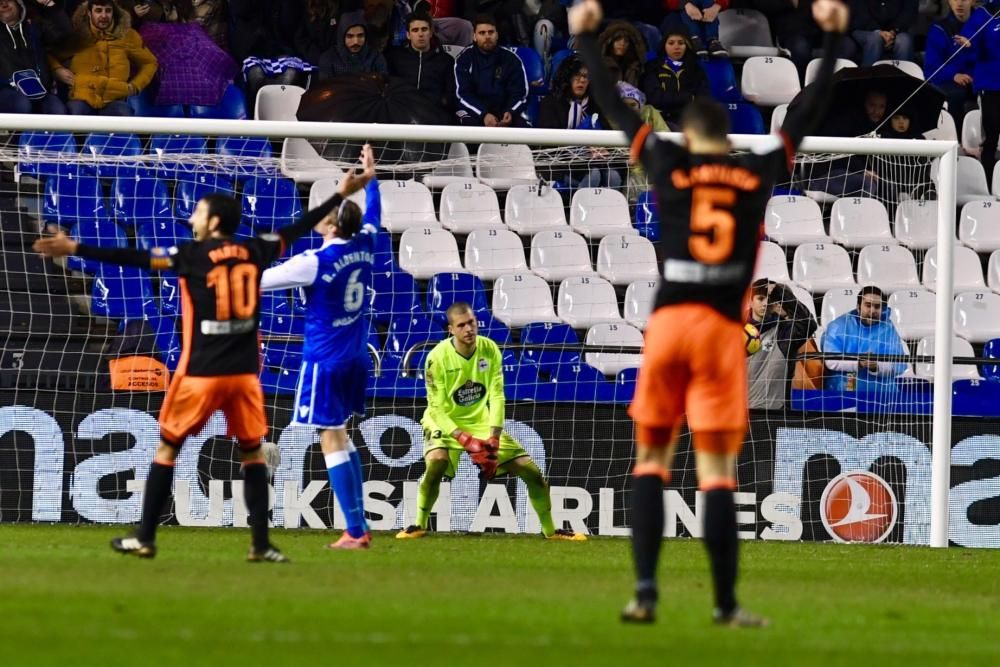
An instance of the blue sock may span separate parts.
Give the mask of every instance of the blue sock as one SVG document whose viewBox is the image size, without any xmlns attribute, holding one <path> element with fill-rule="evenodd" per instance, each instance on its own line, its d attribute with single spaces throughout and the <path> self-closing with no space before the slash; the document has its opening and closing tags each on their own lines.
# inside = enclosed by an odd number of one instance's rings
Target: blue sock
<svg viewBox="0 0 1000 667">
<path fill-rule="evenodd" d="M 361 518 L 364 530 L 367 532 L 369 528 L 364 512 L 364 504 L 363 477 L 360 456 L 355 446 L 349 440 L 348 445 L 349 449 L 350 463 L 355 476 L 356 491 L 360 499 L 361 513 Z"/>
<path fill-rule="evenodd" d="M 359 538 L 365 534 L 363 513 L 360 496 L 355 487 L 355 475 L 350 461 L 350 457 L 347 451 L 339 451 L 325 455 L 325 461 L 327 466 L 330 483 L 347 522 L 347 533 L 354 538 Z"/>
</svg>

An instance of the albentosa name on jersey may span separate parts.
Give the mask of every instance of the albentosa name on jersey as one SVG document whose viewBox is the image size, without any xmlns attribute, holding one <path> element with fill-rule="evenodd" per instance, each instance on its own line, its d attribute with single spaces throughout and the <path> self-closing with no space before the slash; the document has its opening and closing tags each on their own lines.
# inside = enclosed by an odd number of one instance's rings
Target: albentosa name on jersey
<svg viewBox="0 0 1000 667">
<path fill-rule="evenodd" d="M 720 164 L 705 164 L 692 167 L 689 171 L 679 168 L 672 171 L 671 180 L 674 187 L 680 189 L 688 189 L 700 185 L 723 185 L 746 191 L 753 191 L 760 187 L 760 177 L 744 167 Z"/>
<path fill-rule="evenodd" d="M 334 269 L 338 271 L 351 264 L 360 262 L 373 263 L 374 261 L 372 253 L 365 251 L 356 251 L 345 254 L 334 263 Z"/>
</svg>

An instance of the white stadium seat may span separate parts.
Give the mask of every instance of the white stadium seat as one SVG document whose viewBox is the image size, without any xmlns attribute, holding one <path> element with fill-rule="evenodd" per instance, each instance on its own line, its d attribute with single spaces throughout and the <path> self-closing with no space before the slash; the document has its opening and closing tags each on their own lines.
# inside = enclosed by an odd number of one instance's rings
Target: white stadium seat
<svg viewBox="0 0 1000 667">
<path fill-rule="evenodd" d="M 552 294 L 549 284 L 539 277 L 529 273 L 519 273 L 500 276 L 494 284 L 492 302 L 492 315 L 509 327 L 521 327 L 532 322 L 558 322 L 553 306 Z"/>
<path fill-rule="evenodd" d="M 477 150 L 476 175 L 479 180 L 493 188 L 505 190 L 515 185 L 523 184 L 528 185 L 538 183 L 538 176 L 536 172 L 530 148 L 524 144 L 481 144 Z"/>
<path fill-rule="evenodd" d="M 994 291 L 1000 292 L 1000 250 L 991 253 L 987 267 L 987 284 L 990 289 Z"/>
<path fill-rule="evenodd" d="M 853 287 L 855 284 L 850 256 L 844 248 L 832 242 L 802 244 L 796 248 L 792 263 L 793 267 L 792 280 L 813 293 L 820 293 L 843 287 Z"/>
<path fill-rule="evenodd" d="M 468 233 L 477 229 L 496 228 L 503 226 L 497 195 L 491 187 L 482 183 L 453 183 L 444 187 L 441 196 L 439 213 L 441 224 L 446 228 L 456 233 Z"/>
<path fill-rule="evenodd" d="M 592 326 L 588 330 L 584 341 L 585 345 L 616 345 L 641 347 L 644 341 L 642 332 L 630 325 L 623 323 L 605 323 Z M 621 371 L 628 368 L 637 368 L 641 365 L 642 355 L 637 352 L 633 354 L 625 353 L 589 352 L 585 354 L 585 362 L 607 376 L 615 376 Z"/>
<path fill-rule="evenodd" d="M 990 193 L 989 186 L 983 166 L 979 159 L 968 156 L 958 156 L 958 163 L 956 203 L 961 207 L 972 201 L 992 200 L 996 199 Z"/>
<path fill-rule="evenodd" d="M 939 209 L 937 200 L 909 200 L 900 203 L 896 210 L 894 236 L 902 244 L 913 249 L 925 249 L 929 248 L 937 243 L 937 225 Z"/>
<path fill-rule="evenodd" d="M 297 114 L 301 96 L 305 93 L 305 89 L 295 85 L 266 85 L 257 90 L 254 114 L 255 120 L 298 121 Z"/>
<path fill-rule="evenodd" d="M 981 154 L 982 150 L 982 145 L 984 140 L 983 135 L 981 110 L 977 108 L 973 110 L 968 111 L 964 117 L 961 132 L 961 146 L 964 152 L 970 155 L 978 158 Z"/>
<path fill-rule="evenodd" d="M 928 335 L 932 335 L 935 330 L 936 300 L 935 294 L 923 288 L 897 291 L 889 295 L 888 304 L 890 311 L 890 317 L 900 336 L 906 340 L 917 340 Z"/>
<path fill-rule="evenodd" d="M 822 58 L 813 58 L 807 65 L 804 77 L 804 85 L 809 86 L 815 79 L 819 70 L 819 66 L 822 61 Z M 836 61 L 834 69 L 835 72 L 846 68 L 854 68 L 858 66 L 853 61 L 839 57 Z"/>
<path fill-rule="evenodd" d="M 655 280 L 658 275 L 656 253 L 652 242 L 645 238 L 635 235 L 612 235 L 604 237 L 600 242 L 597 257 L 597 272 L 615 285 L 627 285 L 638 280 Z"/>
<path fill-rule="evenodd" d="M 977 380 L 982 379 L 975 364 L 953 364 L 952 369 L 952 380 L 966 379 Z M 972 346 L 968 341 L 958 336 L 952 336 L 952 357 L 976 357 Z M 936 340 L 933 335 L 928 335 L 920 340 L 917 345 L 916 356 L 922 356 L 935 357 L 934 349 Z M 934 363 L 918 363 L 913 366 L 916 377 L 932 381 L 934 377 Z"/>
<path fill-rule="evenodd" d="M 791 283 L 788 286 L 799 301 L 806 306 L 810 313 L 815 317 L 816 315 L 815 301 L 812 293 L 807 290 L 803 287 L 797 284 Z"/>
<path fill-rule="evenodd" d="M 788 104 L 801 90 L 797 69 L 793 62 L 787 58 L 768 56 L 755 56 L 746 60 L 743 66 L 741 77 L 741 92 L 748 101 L 760 106 L 774 107 L 780 104 Z"/>
<path fill-rule="evenodd" d="M 936 127 L 924 133 L 924 138 L 930 140 L 958 141 L 958 135 L 957 130 L 953 116 L 946 109 L 942 109 L 939 115 L 938 123 Z"/>
<path fill-rule="evenodd" d="M 440 226 L 434 209 L 433 200 L 430 190 L 423 184 L 413 180 L 379 181 L 379 188 L 381 203 L 381 224 L 384 229 L 392 233 L 401 232 L 412 227 L 431 227 Z"/>
<path fill-rule="evenodd" d="M 788 104 L 781 104 L 773 108 L 770 125 L 770 130 L 771 134 L 775 134 L 779 132 L 787 114 Z"/>
<path fill-rule="evenodd" d="M 443 44 L 442 49 L 454 59 L 458 57 L 466 47 L 461 46 L 457 45 L 447 44 Z"/>
<path fill-rule="evenodd" d="M 342 177 L 329 177 L 315 180 L 310 188 L 308 205 L 310 209 L 316 208 L 335 194 L 340 183 Z M 363 212 L 365 212 L 367 203 L 365 191 L 363 189 L 352 194 L 348 199 L 357 203 Z"/>
<path fill-rule="evenodd" d="M 830 323 L 838 317 L 857 308 L 857 299 L 860 288 L 839 288 L 829 291 L 824 295 L 821 307 L 821 315 L 820 324 L 824 329 L 829 327 Z"/>
<path fill-rule="evenodd" d="M 785 252 L 778 244 L 770 241 L 763 241 L 760 246 L 753 279 L 766 278 L 776 282 L 787 283 L 791 281 L 788 269 L 788 265 Z"/>
<path fill-rule="evenodd" d="M 755 56 L 777 56 L 781 53 L 779 49 L 775 47 L 767 18 L 761 12 L 751 9 L 728 9 L 719 13 L 719 39 L 733 58 L 747 58 Z"/>
<path fill-rule="evenodd" d="M 500 229 L 487 229 L 472 231 L 467 238 L 465 249 L 465 266 L 466 270 L 484 280 L 492 281 L 504 274 L 528 272 L 522 240 L 519 236 L 510 230 Z"/>
<path fill-rule="evenodd" d="M 895 290 L 919 287 L 916 264 L 912 252 L 905 247 L 893 244 L 876 244 L 863 247 L 858 256 L 857 284 L 862 287 L 870 285 L 877 286 L 887 293 Z"/>
<path fill-rule="evenodd" d="M 320 179 L 341 177 L 344 173 L 343 169 L 338 165 L 321 157 L 318 152 L 308 140 L 300 138 L 287 138 L 283 141 L 279 167 L 282 174 L 291 179 L 300 182 L 310 183 Z"/>
<path fill-rule="evenodd" d="M 597 276 L 568 278 L 560 282 L 557 299 L 557 312 L 560 319 L 575 329 L 587 329 L 596 324 L 622 321 L 614 288 L 609 282 Z"/>
<path fill-rule="evenodd" d="M 859 248 L 870 244 L 892 242 L 893 239 L 886 207 L 876 199 L 864 197 L 842 197 L 835 201 L 831 210 L 830 235 L 833 240 L 847 248 Z"/>
<path fill-rule="evenodd" d="M 588 238 L 599 238 L 612 234 L 636 234 L 636 230 L 632 227 L 627 200 L 622 193 L 610 188 L 588 188 L 577 190 L 572 199 L 571 206 L 570 224 L 573 229 Z"/>
<path fill-rule="evenodd" d="M 467 146 L 463 143 L 452 143 L 449 147 L 449 151 L 446 159 L 432 169 L 431 173 L 424 176 L 422 182 L 433 190 L 441 189 L 450 184 L 472 182 L 476 180 L 473 172 L 470 154 Z"/>
<path fill-rule="evenodd" d="M 463 272 L 456 240 L 449 231 L 437 227 L 410 228 L 401 235 L 399 249 L 399 265 L 406 272 L 418 279 L 428 279 L 439 272 Z"/>
<path fill-rule="evenodd" d="M 994 197 L 1000 198 L 1000 161 L 994 165 L 992 177 L 991 182 L 991 191 Z"/>
<path fill-rule="evenodd" d="M 563 201 L 558 191 L 551 187 L 535 185 L 515 185 L 508 191 L 505 206 L 505 222 L 510 229 L 521 235 L 530 235 L 541 231 L 568 227 Z"/>
<path fill-rule="evenodd" d="M 828 241 L 828 237 L 824 231 L 822 211 L 817 203 L 808 197 L 792 195 L 773 196 L 768 202 L 765 214 L 765 233 L 769 239 L 783 245 L 798 245 L 804 243 Z"/>
<path fill-rule="evenodd" d="M 974 343 L 982 343 L 993 338 L 1000 337 L 1000 295 L 992 292 L 961 292 L 955 297 L 954 316 L 954 333 Z"/>
<path fill-rule="evenodd" d="M 589 247 L 583 237 L 569 230 L 540 232 L 532 237 L 530 256 L 530 270 L 549 282 L 560 282 L 566 278 L 593 274 L 594 270 L 591 264 Z"/>
<path fill-rule="evenodd" d="M 924 81 L 924 74 L 921 66 L 914 62 L 903 60 L 893 60 L 880 60 L 875 62 L 874 65 L 891 65 L 911 76 Z"/>
<path fill-rule="evenodd" d="M 638 281 L 629 285 L 626 290 L 624 304 L 624 319 L 630 324 L 642 330 L 646 327 L 654 303 L 658 283 L 654 281 Z"/>
<path fill-rule="evenodd" d="M 974 250 L 956 244 L 954 248 L 953 275 L 953 293 L 972 291 L 982 291 L 986 289 L 981 263 L 978 255 Z M 936 291 L 937 269 L 937 246 L 928 249 L 923 261 L 923 284 L 928 290 Z"/>
</svg>

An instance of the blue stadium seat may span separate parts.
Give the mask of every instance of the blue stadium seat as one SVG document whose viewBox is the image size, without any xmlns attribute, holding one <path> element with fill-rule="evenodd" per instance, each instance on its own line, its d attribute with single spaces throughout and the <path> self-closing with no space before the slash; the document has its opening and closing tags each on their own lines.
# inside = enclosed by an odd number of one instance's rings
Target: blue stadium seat
<svg viewBox="0 0 1000 667">
<path fill-rule="evenodd" d="M 138 226 L 158 221 L 172 220 L 169 193 L 165 182 L 152 176 L 135 176 L 129 177 L 118 177 L 112 182 L 111 195 L 112 212 L 116 221 L 123 225 Z"/>
<path fill-rule="evenodd" d="M 527 81 L 529 85 L 529 95 L 542 96 L 548 94 L 549 89 L 544 70 L 544 64 L 540 55 L 533 48 L 527 47 L 515 47 L 515 53 L 521 61 L 524 67 Z"/>
<path fill-rule="evenodd" d="M 556 401 L 610 402 L 614 400 L 615 385 L 605 379 L 603 375 L 595 368 L 583 362 L 577 355 L 574 361 L 571 354 L 563 353 L 562 358 L 553 366 L 552 377 L 556 384 Z"/>
<path fill-rule="evenodd" d="M 575 52 L 573 49 L 563 49 L 556 52 L 550 57 L 549 76 L 549 81 L 550 87 L 552 78 L 559 67 L 564 60 Z"/>
<path fill-rule="evenodd" d="M 235 196 L 235 189 L 232 181 L 227 177 L 208 172 L 201 171 L 178 174 L 175 195 L 175 218 L 179 221 L 184 222 L 188 221 L 198 201 L 207 194 L 218 192 Z"/>
<path fill-rule="evenodd" d="M 89 220 L 111 220 L 105 205 L 100 182 L 96 176 L 72 171 L 49 178 L 45 181 L 42 208 L 43 219 L 47 222 L 54 223 L 69 227 L 80 221 Z"/>
<path fill-rule="evenodd" d="M 152 314 L 146 312 L 147 327 L 154 333 L 156 347 L 159 353 L 160 358 L 171 373 L 175 373 L 181 354 L 181 342 L 178 330 L 178 324 L 176 316 Z"/>
<path fill-rule="evenodd" d="M 635 207 L 635 227 L 638 231 L 640 235 L 654 242 L 659 240 L 660 236 L 660 223 L 655 194 L 652 190 L 647 190 L 640 194 Z"/>
<path fill-rule="evenodd" d="M 294 181 L 281 177 L 259 177 L 249 179 L 244 183 L 242 191 L 242 217 L 244 222 L 254 228 L 263 231 L 269 231 L 289 224 L 302 215 L 302 204 Z"/>
<path fill-rule="evenodd" d="M 191 118 L 225 119 L 244 120 L 248 118 L 248 113 L 245 96 L 242 90 L 234 84 L 230 84 L 224 92 L 219 104 L 212 106 L 190 105 L 188 111 Z"/>
<path fill-rule="evenodd" d="M 151 174 L 151 168 L 130 160 L 124 160 L 119 163 L 111 162 L 100 163 L 97 158 L 124 158 L 142 155 L 142 146 L 138 137 L 134 134 L 110 134 L 92 133 L 85 139 L 82 152 L 85 159 L 89 158 L 94 160 L 94 164 L 87 169 L 97 173 L 100 178 L 134 177 L 138 172 L 145 176 Z"/>
<path fill-rule="evenodd" d="M 74 159 L 78 158 L 78 148 L 74 136 L 70 133 L 39 131 L 21 132 L 18 141 L 18 171 L 20 175 L 26 175 L 36 177 L 45 177 L 55 175 L 66 169 L 67 165 L 57 159 L 53 161 L 54 153 L 67 154 Z M 42 152 L 47 153 L 47 157 L 39 156 Z"/>
<path fill-rule="evenodd" d="M 314 231 L 310 231 L 309 233 L 295 240 L 285 254 L 289 256 L 300 254 L 308 250 L 321 248 L 324 239 Z"/>
<path fill-rule="evenodd" d="M 395 270 L 395 266 L 392 239 L 392 234 L 386 231 L 380 231 L 376 237 L 375 242 L 375 254 L 373 268 L 376 271 L 391 271 Z"/>
<path fill-rule="evenodd" d="M 479 330 L 479 334 L 489 338 L 501 346 L 508 344 L 512 342 L 512 337 L 510 329 L 500 321 L 495 319 L 488 310 L 481 310 L 476 313 Z"/>
<path fill-rule="evenodd" d="M 180 305 L 181 299 L 179 282 L 177 276 L 171 273 L 160 274 L 159 310 L 164 315 L 173 317 L 180 314 Z"/>
<path fill-rule="evenodd" d="M 153 299 L 148 273 L 134 267 L 99 264 L 95 276 L 92 288 L 91 315 L 114 319 L 143 319 L 145 312 L 145 304 Z"/>
<path fill-rule="evenodd" d="M 430 341 L 435 342 L 444 339 L 446 334 L 440 325 L 422 314 L 415 313 L 410 316 L 395 317 L 389 325 L 386 346 L 386 353 L 383 358 L 383 373 L 394 374 L 398 375 L 402 369 L 402 365 L 406 352 L 416 345 Z M 411 375 L 421 368 L 416 362 L 422 363 L 425 354 L 414 354 L 410 369 Z M 427 345 L 423 348 L 425 353 L 430 351 L 433 345 Z"/>
<path fill-rule="evenodd" d="M 731 102 L 726 105 L 730 120 L 731 128 L 731 132 L 735 134 L 765 134 L 765 129 L 763 119 L 758 109 L 752 104 L 748 102 Z"/>
<path fill-rule="evenodd" d="M 565 346 L 569 349 L 527 349 L 522 352 L 521 357 L 522 364 L 536 366 L 542 379 L 554 379 L 562 366 L 577 365 L 581 364 L 579 348 L 580 341 L 575 331 L 566 323 L 530 323 L 521 330 L 521 341 L 523 345 L 548 345 Z"/>
<path fill-rule="evenodd" d="M 192 239 L 193 235 L 190 225 L 167 218 L 161 219 L 155 218 L 140 221 L 136 228 L 137 243 L 139 247 L 147 249 L 158 247 L 166 248 Z"/>
<path fill-rule="evenodd" d="M 717 101 L 725 103 L 743 101 L 737 82 L 734 68 L 729 58 L 704 58 L 699 61 L 708 78 L 712 97 Z"/>
<path fill-rule="evenodd" d="M 262 364 L 262 373 L 261 377 L 265 392 L 270 393 L 290 394 L 294 393 L 298 380 L 302 364 L 302 342 L 273 342 L 265 341 L 263 345 Z"/>
<path fill-rule="evenodd" d="M 1000 338 L 988 340 L 984 345 L 983 354 L 983 358 L 1000 359 Z M 1000 363 L 994 364 L 983 364 L 980 368 L 984 378 L 992 382 L 1000 382 Z"/>
<path fill-rule="evenodd" d="M 244 223 L 241 223 L 238 228 L 234 236 L 240 239 L 248 239 L 256 237 L 256 232 L 248 225 Z"/>
<path fill-rule="evenodd" d="M 158 177 L 169 180 L 175 178 L 178 172 L 193 171 L 194 169 L 189 159 L 174 157 L 179 155 L 184 156 L 200 156 L 207 153 L 207 140 L 204 136 L 190 135 L 153 135 L 150 140 L 149 153 L 159 157 L 155 162 Z"/>
<path fill-rule="evenodd" d="M 554 382 L 540 380 L 537 365 L 523 364 L 512 351 L 503 351 L 502 362 L 503 366 L 505 397 L 510 400 L 554 401 L 556 396 L 556 386 Z"/>
<path fill-rule="evenodd" d="M 128 247 L 128 240 L 122 229 L 109 220 L 92 218 L 87 220 L 82 220 L 74 224 L 70 229 L 69 236 L 87 245 L 95 245 L 101 247 Z M 67 260 L 67 267 L 72 270 L 78 270 L 90 274 L 96 274 L 100 272 L 102 263 L 94 260 L 70 256 Z"/>
<path fill-rule="evenodd" d="M 290 296 L 287 290 L 272 291 L 262 292 L 260 308 L 260 328 L 263 333 L 285 336 L 292 335 L 304 335 L 304 318 L 300 316 L 294 316 Z"/>
<path fill-rule="evenodd" d="M 219 155 L 233 159 L 238 158 L 238 162 L 232 162 L 224 167 L 226 171 L 242 181 L 253 176 L 266 175 L 274 175 L 276 170 L 262 167 L 246 160 L 255 160 L 270 159 L 272 155 L 272 149 L 269 139 L 261 137 L 239 137 L 228 136 L 218 138 L 216 142 L 216 151 Z"/>
<path fill-rule="evenodd" d="M 149 88 L 137 94 L 129 97 L 127 101 L 135 116 L 148 117 L 157 117 L 180 118 L 185 117 L 184 107 L 178 104 L 170 105 L 159 105 L 155 104 L 149 92 Z"/>
<path fill-rule="evenodd" d="M 629 368 L 621 370 L 616 377 L 614 393 L 614 401 L 617 403 L 631 403 L 634 396 L 638 372 L 637 368 Z"/>
<path fill-rule="evenodd" d="M 472 305 L 474 311 L 479 312 L 488 309 L 483 282 L 476 276 L 465 273 L 437 273 L 429 281 L 427 296 L 427 310 L 435 320 L 443 325 L 448 324 L 445 312 L 452 304 L 458 301 L 464 301 Z"/>
<path fill-rule="evenodd" d="M 371 317 L 375 322 L 387 325 L 396 317 L 407 315 L 419 308 L 417 301 L 417 284 L 409 274 L 401 272 L 379 272 L 373 274 L 371 309 Z"/>
</svg>

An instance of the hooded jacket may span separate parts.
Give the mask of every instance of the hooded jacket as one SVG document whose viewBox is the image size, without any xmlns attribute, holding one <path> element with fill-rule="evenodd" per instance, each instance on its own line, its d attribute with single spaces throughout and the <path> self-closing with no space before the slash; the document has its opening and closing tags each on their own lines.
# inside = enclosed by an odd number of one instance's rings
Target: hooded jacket
<svg viewBox="0 0 1000 667">
<path fill-rule="evenodd" d="M 4 85 L 8 84 L 14 72 L 27 69 L 35 70 L 43 84 L 48 90 L 52 90 L 50 70 L 44 47 L 57 41 L 70 32 L 70 23 L 67 15 L 56 4 L 51 7 L 38 6 L 39 15 L 42 20 L 37 23 L 26 18 L 26 10 L 23 0 L 16 0 L 19 10 L 19 17 L 16 23 L 8 25 L 0 25 L 0 82 Z"/>
<path fill-rule="evenodd" d="M 464 49 L 456 59 L 454 71 L 459 108 L 481 119 L 487 112 L 499 117 L 508 112 L 515 116 L 523 113 L 526 108 L 528 84 L 523 64 L 517 56 L 508 49 L 498 46 L 488 54 L 473 45 Z"/>
<path fill-rule="evenodd" d="M 111 29 L 106 32 L 99 32 L 91 27 L 87 3 L 83 3 L 76 10 L 72 18 L 73 36 L 63 51 L 51 56 L 49 62 L 53 68 L 66 66 L 75 74 L 75 82 L 70 92 L 70 100 L 82 100 L 95 109 L 100 109 L 115 101 L 127 99 L 129 93 L 129 83 L 139 92 L 150 84 L 158 69 L 156 58 L 144 45 L 139 34 L 131 28 L 130 16 L 116 4 L 112 4 L 114 17 Z"/>
<path fill-rule="evenodd" d="M 367 38 L 367 29 L 363 10 L 345 13 L 338 24 L 335 45 L 322 54 L 319 64 L 320 78 L 324 80 L 334 77 L 350 74 L 357 74 L 376 73 L 384 75 L 388 75 L 388 69 L 384 58 L 381 53 L 372 51 L 367 41 L 358 53 L 350 53 L 345 44 L 346 34 L 350 28 L 361 26 L 365 28 Z"/>
<path fill-rule="evenodd" d="M 757 324 L 761 337 L 761 350 L 747 359 L 749 387 L 749 406 L 753 409 L 779 409 L 783 407 L 788 396 L 799 349 L 812 337 L 818 326 L 807 306 L 800 302 L 790 288 L 780 284 L 775 284 L 769 296 L 767 305 L 780 304 L 785 312 L 785 318 L 770 314 L 765 316 L 763 321 Z"/>
<path fill-rule="evenodd" d="M 955 44 L 954 37 L 962 32 L 968 21 L 962 23 L 952 11 L 947 16 L 933 24 L 928 31 L 926 41 L 924 66 L 923 71 L 928 82 L 937 85 L 954 83 L 954 77 L 959 73 L 971 75 L 975 67 L 976 57 L 975 51 Z"/>
<path fill-rule="evenodd" d="M 643 73 L 641 88 L 647 97 L 647 102 L 661 112 L 667 121 L 678 122 L 683 108 L 697 96 L 707 96 L 711 94 L 707 75 L 689 46 L 679 70 L 675 71 L 668 63 L 665 55 L 647 64 Z M 660 47 L 659 53 L 664 54 L 668 33 Z"/>
<path fill-rule="evenodd" d="M 960 34 L 970 39 L 972 43 L 972 51 L 975 55 L 975 65 L 973 75 L 973 85 L 975 92 L 990 91 L 1000 91 L 1000 18 L 993 18 L 991 12 L 984 7 L 979 7 L 973 11 L 971 16 L 962 29 Z"/>
<path fill-rule="evenodd" d="M 822 348 L 824 353 L 902 355 L 907 353 L 900 337 L 890 319 L 890 308 L 884 306 L 879 321 L 871 325 L 866 325 L 861 322 L 859 311 L 855 309 L 836 318 L 828 327 L 822 338 Z M 863 392 L 883 392 L 896 390 L 895 378 L 905 372 L 907 365 L 903 363 L 878 362 L 878 374 L 859 367 L 857 361 L 827 360 L 828 371 L 825 389 L 841 391 L 848 390 L 848 373 L 856 373 L 856 390 Z"/>
<path fill-rule="evenodd" d="M 621 80 L 640 88 L 643 70 L 646 60 L 647 50 L 644 39 L 640 32 L 627 21 L 614 21 L 599 35 L 598 42 L 600 50 L 606 63 L 613 66 L 621 71 Z M 613 43 L 622 34 L 630 40 L 630 45 L 624 56 L 617 58 L 613 56 Z"/>
<path fill-rule="evenodd" d="M 455 105 L 454 59 L 442 49 L 436 38 L 432 38 L 430 50 L 425 54 L 413 49 L 409 44 L 391 48 L 386 54 L 387 65 L 390 76 L 397 77 L 411 83 L 423 94 L 451 112 Z"/>
</svg>

